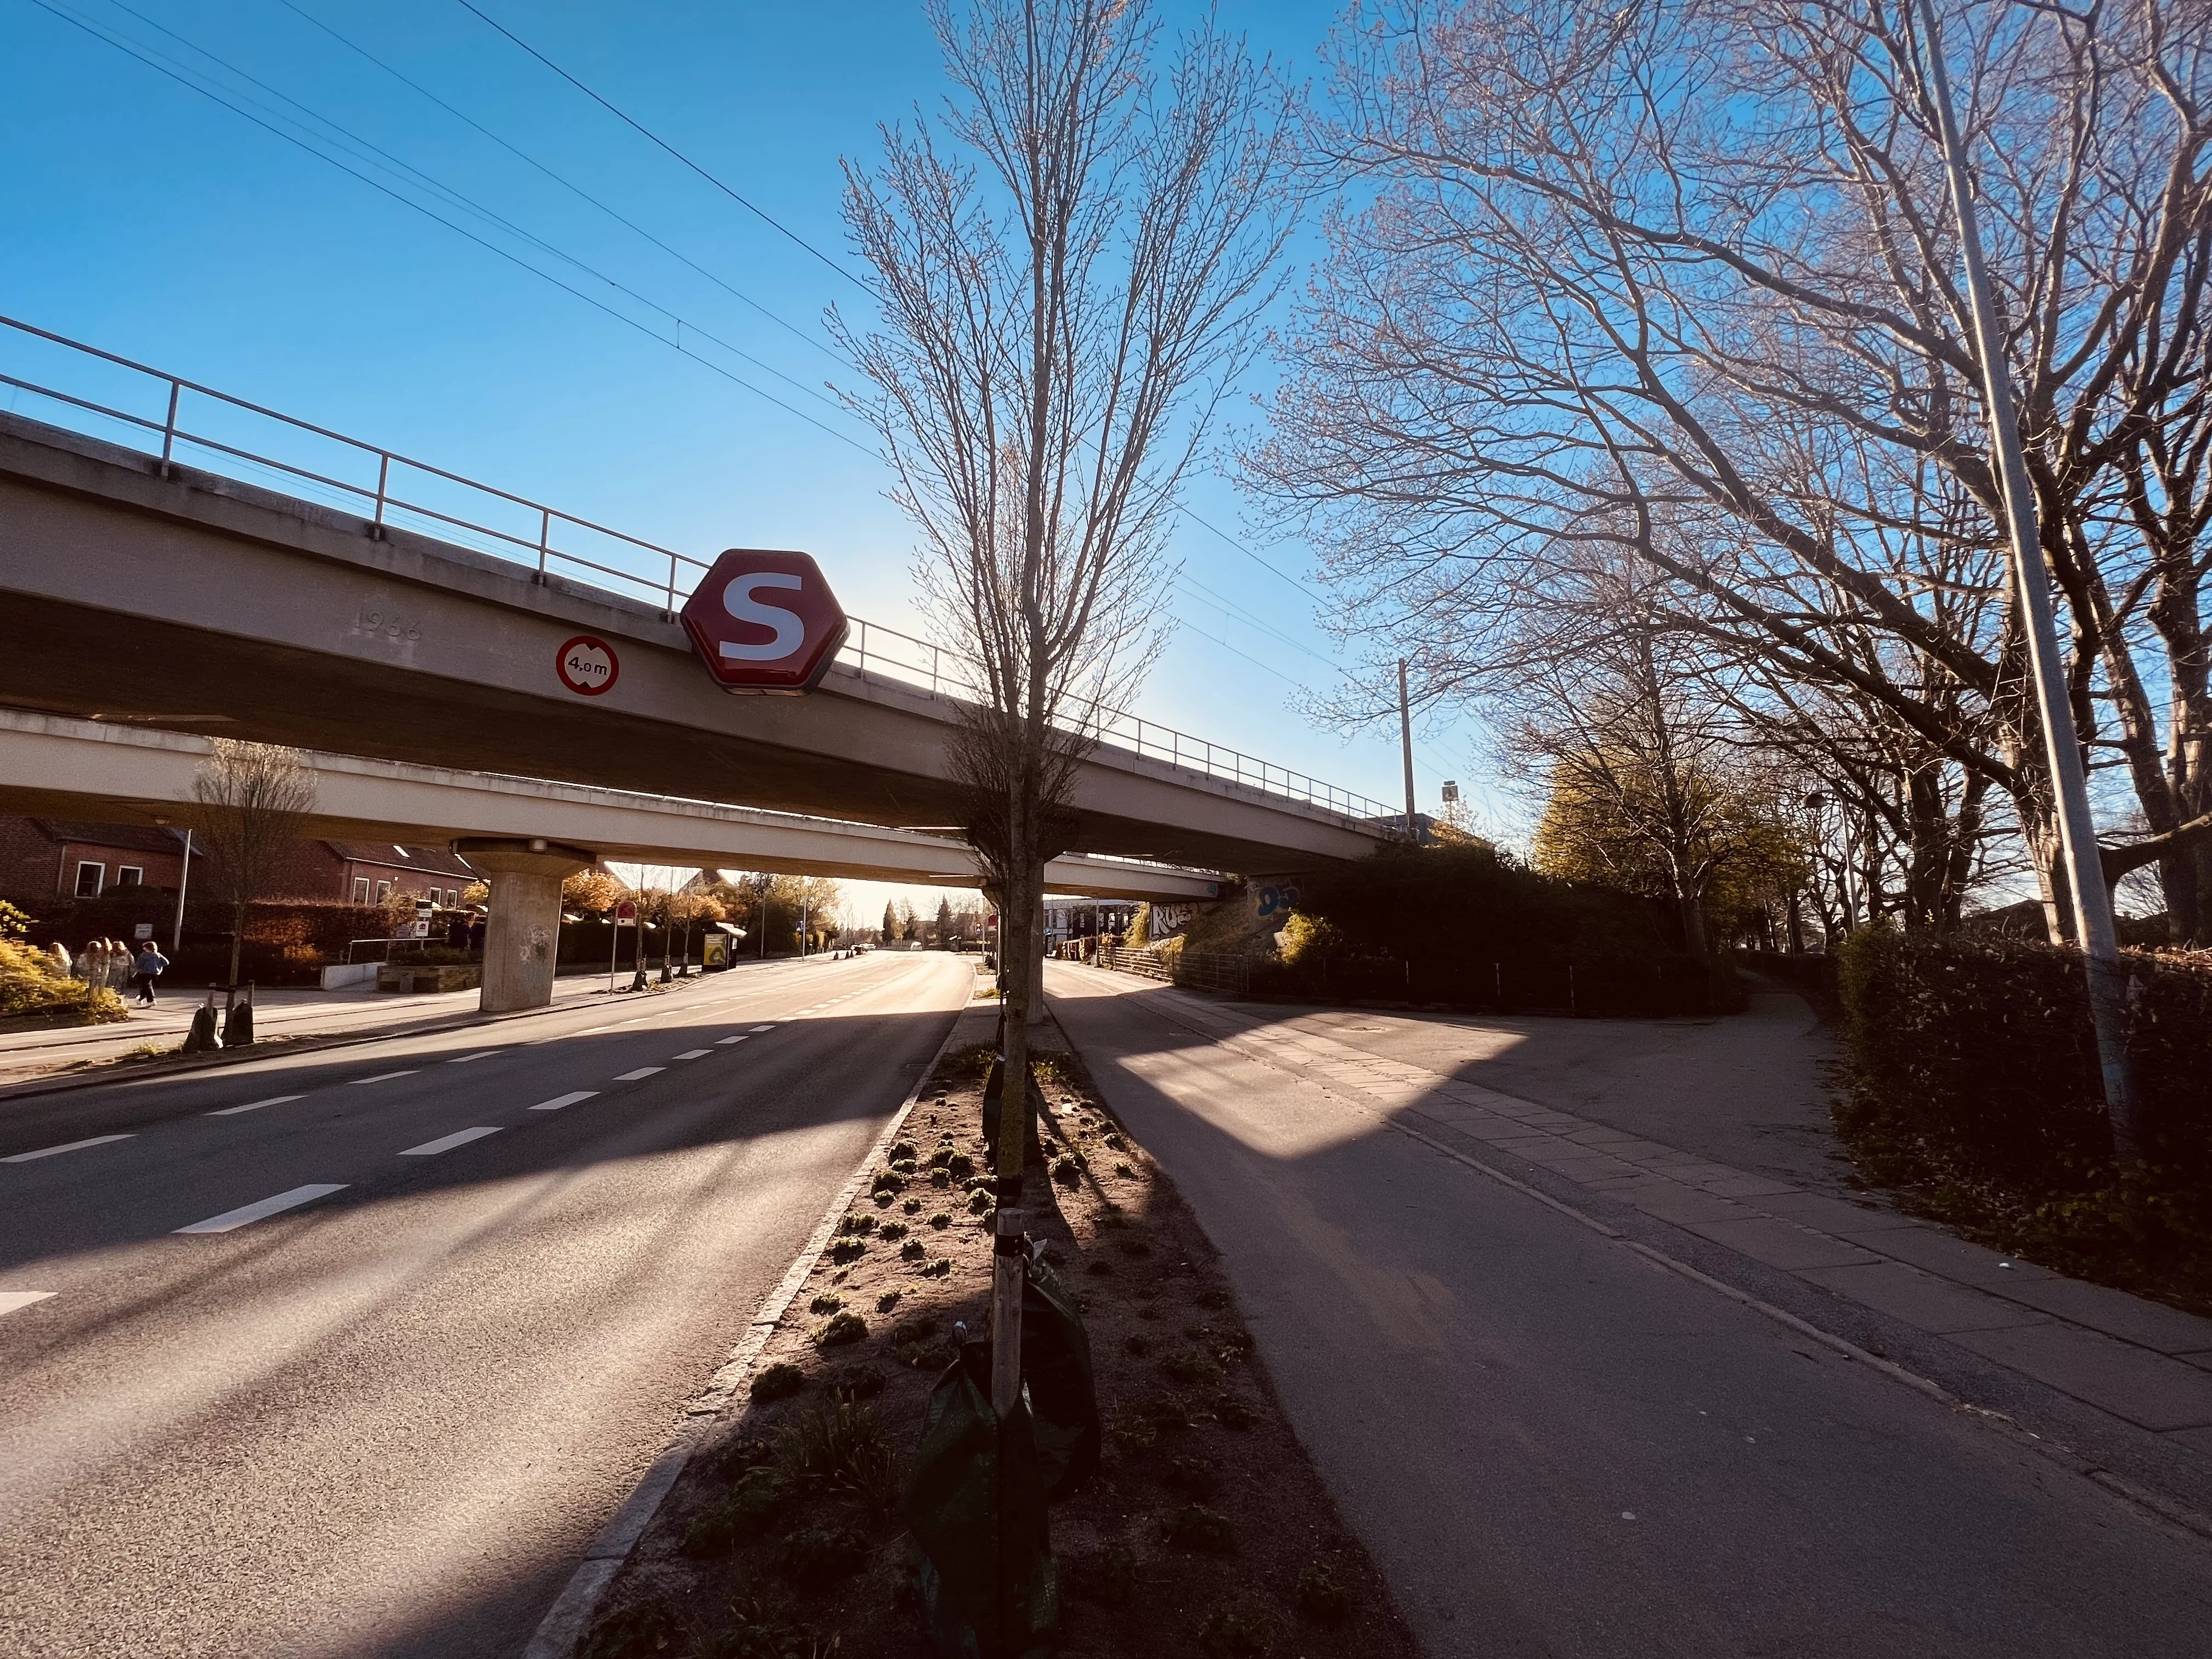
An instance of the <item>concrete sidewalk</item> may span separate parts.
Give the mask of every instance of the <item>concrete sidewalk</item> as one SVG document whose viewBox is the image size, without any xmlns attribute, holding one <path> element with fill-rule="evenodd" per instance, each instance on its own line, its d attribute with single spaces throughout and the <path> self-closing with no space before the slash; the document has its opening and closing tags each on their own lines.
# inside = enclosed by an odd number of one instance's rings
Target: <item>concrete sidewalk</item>
<svg viewBox="0 0 2212 1659">
<path fill-rule="evenodd" d="M 2130 1335 L 2108 1334 L 2079 1316 L 2121 1322 L 2111 1304 L 2050 1312 L 2004 1294 L 2067 1295 L 2050 1277 L 1984 1287 L 1947 1236 L 1814 1190 L 1317 1036 L 1305 1011 L 1234 1007 L 1124 976 L 1052 964 L 1054 1012 L 1115 1110 L 1175 1178 L 1217 1244 L 1291 1417 L 1433 1653 L 1474 1656 L 1928 1655 L 1932 1659 L 2201 1654 L 2212 1613 L 2212 1463 L 2197 1429 L 2212 1419 L 2212 1374 L 2140 1339 L 2192 1353 L 2201 1323 L 2133 1306 Z"/>
<path fill-rule="evenodd" d="M 1264 1030 L 1268 1053 L 1474 1157 L 1536 1169 L 1950 1342 L 2130 1422 L 2212 1455 L 2212 1321 L 1999 1255 L 1841 1186 L 1845 1164 L 1828 1130 L 1819 1071 L 1831 1052 L 1809 1010 L 1792 994 L 1757 994 L 1748 1014 L 1722 1021 L 1492 1021 L 1189 1003 L 1188 1012 L 1234 1045 Z M 1468 1073 L 1511 1076 L 1528 1091 L 1587 1102 L 1578 1112 L 1468 1080 Z"/>
</svg>

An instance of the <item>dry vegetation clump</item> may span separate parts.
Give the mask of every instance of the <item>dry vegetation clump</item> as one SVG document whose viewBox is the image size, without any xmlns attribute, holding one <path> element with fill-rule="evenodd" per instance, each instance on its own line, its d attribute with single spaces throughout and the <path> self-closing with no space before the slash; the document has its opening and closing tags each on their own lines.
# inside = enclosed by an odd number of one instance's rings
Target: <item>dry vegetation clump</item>
<svg viewBox="0 0 2212 1659">
<path fill-rule="evenodd" d="M 1073 1055 L 1045 1054 L 1038 1067 L 1047 1109 L 1028 1184 L 1034 1232 L 1084 1308 L 1106 1434 L 1101 1473 L 1050 1512 L 1062 1607 L 1059 1653 L 1079 1659 L 1136 1655 L 1411 1659 L 1416 1649 L 1375 1568 L 1335 1513 L 1257 1362 L 1216 1255 L 1163 1174 L 1107 1110 Z M 901 1185 L 869 1180 L 758 1362 L 748 1405 L 716 1426 L 618 1579 L 580 1651 L 581 1659 L 664 1655 L 737 1659 L 925 1659 L 934 1651 L 925 1629 L 900 1503 L 929 1392 L 953 1356 L 957 1329 L 982 1334 L 990 1267 L 988 1236 L 963 1204 L 961 1165 L 982 1162 L 980 1088 L 988 1052 L 966 1048 L 945 1058 L 881 1164 Z"/>
</svg>

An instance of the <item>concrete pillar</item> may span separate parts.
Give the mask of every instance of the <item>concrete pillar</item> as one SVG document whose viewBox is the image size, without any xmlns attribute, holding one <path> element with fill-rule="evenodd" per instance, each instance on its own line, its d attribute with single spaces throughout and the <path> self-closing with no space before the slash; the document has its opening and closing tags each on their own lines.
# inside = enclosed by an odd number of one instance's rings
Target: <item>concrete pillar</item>
<svg viewBox="0 0 2212 1659">
<path fill-rule="evenodd" d="M 562 886 L 567 878 L 597 863 L 594 851 L 538 839 L 464 838 L 453 842 L 453 850 L 485 877 L 490 885 L 479 1007 L 484 1012 L 509 1012 L 549 1006 L 552 1000 Z"/>
</svg>

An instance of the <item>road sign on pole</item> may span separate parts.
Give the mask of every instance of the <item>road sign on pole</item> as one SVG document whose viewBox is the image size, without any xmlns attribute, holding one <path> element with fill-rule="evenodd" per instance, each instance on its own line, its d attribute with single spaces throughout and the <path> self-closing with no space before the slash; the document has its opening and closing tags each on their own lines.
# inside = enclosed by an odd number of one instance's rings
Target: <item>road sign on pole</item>
<svg viewBox="0 0 2212 1659">
<path fill-rule="evenodd" d="M 682 609 L 680 617 L 709 674 L 725 689 L 736 693 L 798 695 L 815 689 L 848 634 L 849 623 L 815 561 L 805 553 L 733 549 L 722 553 Z"/>
</svg>

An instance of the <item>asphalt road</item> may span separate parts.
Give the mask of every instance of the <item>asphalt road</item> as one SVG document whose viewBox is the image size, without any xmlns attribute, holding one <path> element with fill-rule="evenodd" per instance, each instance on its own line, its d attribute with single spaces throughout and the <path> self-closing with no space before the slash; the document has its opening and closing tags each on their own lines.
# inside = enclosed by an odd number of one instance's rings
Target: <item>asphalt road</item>
<svg viewBox="0 0 2212 1659">
<path fill-rule="evenodd" d="M 944 1036 L 973 987 L 969 962 L 933 954 L 796 963 L 465 1032 L 404 1038 L 186 1076 L 18 1101 L 0 1110 L 0 1653 L 27 1656 L 512 1656 L 777 1280 Z"/>
<path fill-rule="evenodd" d="M 1264 1358 L 1300 1433 L 1431 1654 L 1476 1659 L 1718 1659 L 1718 1656 L 1921 1659 L 2192 1659 L 2212 1650 L 2212 1551 L 1974 1418 L 1891 1381 L 1380 1124 L 1336 1096 L 1219 1042 L 1176 1014 L 1174 995 L 1123 976 L 1052 964 L 1054 1009 L 1113 1107 L 1169 1170 L 1223 1255 Z"/>
</svg>

